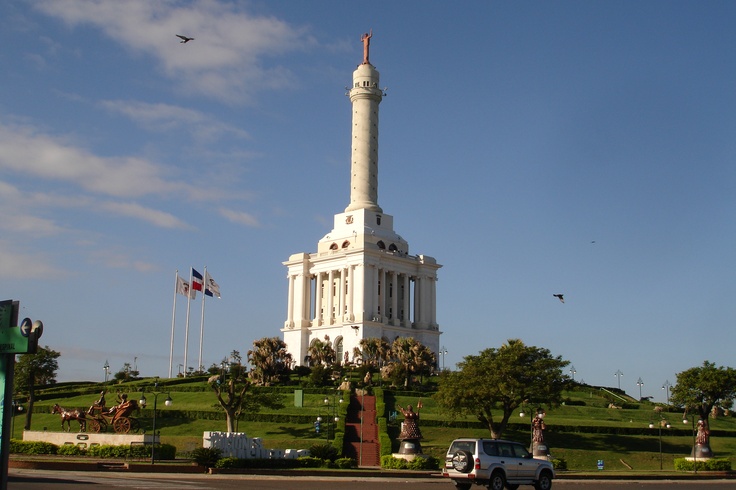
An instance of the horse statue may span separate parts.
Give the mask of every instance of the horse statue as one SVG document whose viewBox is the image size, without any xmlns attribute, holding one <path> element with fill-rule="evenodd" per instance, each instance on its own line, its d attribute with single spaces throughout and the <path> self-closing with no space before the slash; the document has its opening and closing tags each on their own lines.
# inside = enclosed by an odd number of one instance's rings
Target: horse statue
<svg viewBox="0 0 736 490">
<path fill-rule="evenodd" d="M 80 432 L 86 432 L 86 416 L 84 412 L 77 409 L 72 410 L 68 410 L 56 404 L 52 407 L 52 414 L 60 413 L 62 430 L 68 432 L 71 430 L 71 420 L 77 420 L 80 425 Z M 67 428 L 65 430 L 65 423 L 67 424 Z"/>
</svg>

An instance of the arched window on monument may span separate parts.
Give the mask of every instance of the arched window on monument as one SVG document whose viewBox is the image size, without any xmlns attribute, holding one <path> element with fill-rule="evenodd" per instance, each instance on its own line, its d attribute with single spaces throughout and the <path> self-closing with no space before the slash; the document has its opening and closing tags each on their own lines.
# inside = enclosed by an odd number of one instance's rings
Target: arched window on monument
<svg viewBox="0 0 736 490">
<path fill-rule="evenodd" d="M 340 336 L 336 338 L 334 348 L 336 355 L 336 360 L 339 362 L 343 362 L 343 355 L 344 357 L 343 348 L 343 338 L 344 337 Z"/>
</svg>

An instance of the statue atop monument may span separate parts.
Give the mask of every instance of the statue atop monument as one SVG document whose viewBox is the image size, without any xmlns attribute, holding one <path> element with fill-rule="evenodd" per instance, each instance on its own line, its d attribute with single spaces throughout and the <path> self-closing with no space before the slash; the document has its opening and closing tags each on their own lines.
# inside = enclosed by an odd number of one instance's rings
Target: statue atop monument
<svg viewBox="0 0 736 490">
<path fill-rule="evenodd" d="M 370 64 L 369 60 L 370 40 L 372 36 L 372 28 L 369 33 L 366 33 L 361 36 L 361 40 L 363 44 L 364 55 L 364 59 L 362 64 Z"/>
</svg>

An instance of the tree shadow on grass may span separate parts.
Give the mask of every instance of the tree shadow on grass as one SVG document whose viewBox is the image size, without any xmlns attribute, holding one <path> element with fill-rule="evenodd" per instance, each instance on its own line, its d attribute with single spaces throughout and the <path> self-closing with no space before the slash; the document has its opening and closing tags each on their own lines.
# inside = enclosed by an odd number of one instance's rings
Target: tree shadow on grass
<svg viewBox="0 0 736 490">
<path fill-rule="evenodd" d="M 313 427 L 307 427 L 303 428 L 290 426 L 291 427 L 283 426 L 279 426 L 277 430 L 270 430 L 265 433 L 270 434 L 287 434 L 295 438 L 310 438 L 315 437 L 315 431 Z"/>
</svg>

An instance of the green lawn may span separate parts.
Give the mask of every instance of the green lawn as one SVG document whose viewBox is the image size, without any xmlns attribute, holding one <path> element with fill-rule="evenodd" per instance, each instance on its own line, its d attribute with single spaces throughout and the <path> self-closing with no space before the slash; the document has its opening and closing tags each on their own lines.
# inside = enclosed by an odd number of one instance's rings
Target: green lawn
<svg viewBox="0 0 736 490">
<path fill-rule="evenodd" d="M 597 471 L 597 460 L 604 460 L 606 471 L 659 471 L 660 463 L 658 429 L 648 429 L 648 423 L 659 420 L 653 404 L 644 402 L 632 409 L 609 409 L 607 400 L 596 390 L 581 390 L 564 394 L 573 404 L 547 409 L 545 436 L 554 458 L 565 458 L 571 471 Z M 181 384 L 159 384 L 159 391 L 170 395 L 173 400 L 171 408 L 164 405 L 165 394 L 158 396 L 157 430 L 161 431 L 162 442 L 176 445 L 180 452 L 201 447 L 203 431 L 225 431 L 225 418 L 216 419 L 222 412 L 212 391 L 191 391 L 206 388 L 206 383 L 199 380 Z M 253 437 L 261 437 L 265 446 L 273 448 L 305 448 L 316 442 L 325 442 L 325 431 L 316 435 L 312 422 L 319 414 L 325 419 L 327 412 L 323 401 L 326 395 L 332 404 L 334 390 L 325 389 L 323 393 L 305 393 L 303 407 L 295 407 L 293 393 L 282 394 L 283 409 L 263 411 L 285 416 L 294 415 L 309 416 L 304 423 L 239 421 L 237 429 Z M 452 414 L 443 413 L 431 396 L 422 396 L 420 428 L 424 437 L 422 444 L 425 453 L 442 458 L 451 441 L 458 437 L 491 437 L 487 429 L 450 427 L 445 422 L 453 420 Z M 55 402 L 67 408 L 88 408 L 97 397 L 103 385 L 91 383 L 74 385 L 75 393 L 64 392 L 64 386 L 55 387 L 53 396 L 36 402 L 31 430 L 60 431 L 60 417 L 49 412 Z M 692 443 L 690 425 L 683 425 L 681 412 L 663 413 L 674 428 L 662 430 L 662 465 L 665 470 L 673 471 L 673 459 L 688 456 Z M 726 436 L 711 437 L 711 447 L 717 457 L 731 457 L 736 455 L 736 417 L 710 418 L 712 431 L 725 431 Z M 148 409 L 133 416 L 138 418 L 143 428 L 150 430 L 153 401 L 150 379 L 133 383 L 108 386 L 108 406 L 115 403 L 115 391 L 127 391 L 130 399 L 140 399 L 141 387 L 146 386 Z M 522 418 L 516 412 L 502 437 L 525 442 L 529 440 L 529 415 Z M 388 413 L 410 404 L 416 408 L 419 396 L 394 395 L 387 391 L 386 404 Z M 642 430 L 642 435 L 623 435 L 592 433 L 581 427 L 622 427 Z M 166 411 L 200 412 L 200 418 L 170 418 Z M 25 418 L 25 414 L 16 416 L 13 426 L 13 436 L 20 439 Z M 395 433 L 402 418 L 400 413 L 389 432 Z M 459 417 L 454 420 L 477 422 L 473 417 Z M 74 421 L 71 430 L 79 430 Z M 84 389 L 88 394 L 76 394 Z M 556 430 L 564 426 L 566 431 Z"/>
</svg>

